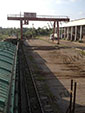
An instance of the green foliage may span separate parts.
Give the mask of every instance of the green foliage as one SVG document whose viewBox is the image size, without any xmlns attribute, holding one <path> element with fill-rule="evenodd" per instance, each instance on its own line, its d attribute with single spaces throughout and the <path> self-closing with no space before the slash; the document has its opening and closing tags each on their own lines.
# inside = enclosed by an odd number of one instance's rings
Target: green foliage
<svg viewBox="0 0 85 113">
<path fill-rule="evenodd" d="M 0 41 L 7 38 L 8 36 L 9 35 L 4 35 L 0 34 Z"/>
<path fill-rule="evenodd" d="M 83 43 L 83 41 L 81 40 L 79 40 L 79 43 Z"/>
<path fill-rule="evenodd" d="M 6 39 L 6 38 L 15 36 L 18 37 L 16 36 L 20 37 L 20 29 L 18 28 L 19 29 L 13 28 L 4 28 L 0 27 L 0 40 Z"/>
<path fill-rule="evenodd" d="M 45 28 L 47 29 L 41 28 L 37 28 L 39 29 L 33 28 L 23 28 L 23 37 L 28 39 L 34 37 L 32 38 L 39 36 L 50 36 L 48 35 L 52 34 L 52 29 Z M 15 36 L 19 38 L 20 38 L 20 28 L 4 28 L 0 27 L 0 40 L 2 40 L 6 38 Z"/>
<path fill-rule="evenodd" d="M 31 28 L 27 29 L 24 33 L 23 31 L 23 35 L 27 38 L 31 38 L 36 36 L 36 30 L 37 29 L 33 28 L 34 29 Z"/>
<path fill-rule="evenodd" d="M 23 30 L 26 32 L 23 32 L 24 37 L 29 38 L 30 38 L 38 36 L 48 36 L 52 33 L 52 29 L 49 29 L 45 28 L 47 29 L 39 28 L 38 29 L 32 28 L 28 28 L 27 30 Z"/>
<path fill-rule="evenodd" d="M 85 51 L 83 50 L 82 49 L 81 53 L 84 57 L 85 55 Z"/>
</svg>

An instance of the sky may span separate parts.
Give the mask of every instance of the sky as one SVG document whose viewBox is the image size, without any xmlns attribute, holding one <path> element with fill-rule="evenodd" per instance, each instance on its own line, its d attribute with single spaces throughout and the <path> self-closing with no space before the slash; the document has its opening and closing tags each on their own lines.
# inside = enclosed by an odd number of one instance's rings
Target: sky
<svg viewBox="0 0 85 113">
<path fill-rule="evenodd" d="M 0 3 L 0 27 L 6 27 L 4 28 L 11 27 L 20 27 L 20 22 L 18 21 L 13 21 L 7 20 L 7 15 L 10 14 L 20 14 L 20 11 L 22 15 L 25 12 L 36 12 L 38 16 L 39 15 L 63 15 L 67 16 L 72 20 L 76 19 L 85 18 L 85 0 L 1 0 Z M 34 27 L 39 27 L 48 26 L 48 23 L 49 23 L 50 27 L 52 25 L 49 22 L 36 22 L 32 21 L 33 22 L 29 22 L 29 25 L 23 27 L 32 27 L 34 24 Z"/>
</svg>

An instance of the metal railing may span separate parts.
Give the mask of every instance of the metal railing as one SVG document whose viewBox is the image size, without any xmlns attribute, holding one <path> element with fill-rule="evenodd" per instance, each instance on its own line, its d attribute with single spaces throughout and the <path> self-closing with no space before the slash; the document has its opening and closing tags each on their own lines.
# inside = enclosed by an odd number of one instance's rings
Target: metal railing
<svg viewBox="0 0 85 113">
<path fill-rule="evenodd" d="M 36 15 L 36 18 L 70 18 L 68 16 L 60 15 Z M 8 14 L 7 17 L 24 17 L 24 14 Z M 30 16 L 29 18 L 31 18 Z"/>
</svg>

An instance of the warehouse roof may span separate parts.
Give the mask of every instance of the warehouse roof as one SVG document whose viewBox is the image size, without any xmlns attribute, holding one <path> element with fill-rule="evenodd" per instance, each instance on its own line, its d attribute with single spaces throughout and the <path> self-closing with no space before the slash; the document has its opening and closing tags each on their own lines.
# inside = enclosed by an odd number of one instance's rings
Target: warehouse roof
<svg viewBox="0 0 85 113">
<path fill-rule="evenodd" d="M 74 20 L 73 20 L 69 22 L 64 23 L 62 26 L 62 27 L 66 27 L 77 26 L 85 25 L 85 18 L 80 19 Z"/>
</svg>

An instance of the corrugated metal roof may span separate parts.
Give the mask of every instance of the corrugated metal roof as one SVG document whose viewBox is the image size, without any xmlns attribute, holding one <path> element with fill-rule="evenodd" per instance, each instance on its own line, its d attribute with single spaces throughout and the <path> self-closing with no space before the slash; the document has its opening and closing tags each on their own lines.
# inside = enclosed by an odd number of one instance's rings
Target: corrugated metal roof
<svg viewBox="0 0 85 113">
<path fill-rule="evenodd" d="M 11 81 L 12 71 L 14 63 L 14 58 L 16 50 L 16 46 L 14 44 L 7 42 L 0 42 L 0 112 L 1 112 L 5 109 L 8 98 L 10 83 Z"/>
<path fill-rule="evenodd" d="M 85 25 L 85 18 L 81 19 L 79 19 L 68 22 L 63 24 L 62 27 L 66 27 L 77 26 Z"/>
</svg>

